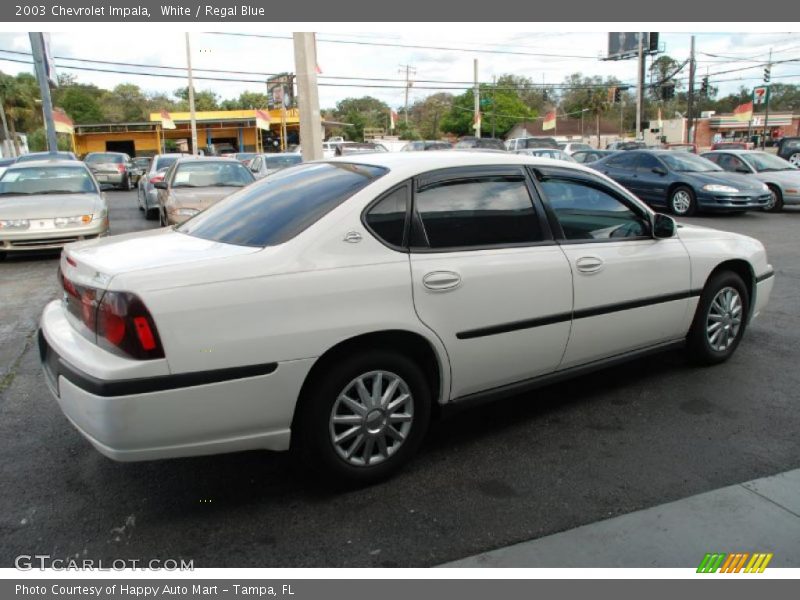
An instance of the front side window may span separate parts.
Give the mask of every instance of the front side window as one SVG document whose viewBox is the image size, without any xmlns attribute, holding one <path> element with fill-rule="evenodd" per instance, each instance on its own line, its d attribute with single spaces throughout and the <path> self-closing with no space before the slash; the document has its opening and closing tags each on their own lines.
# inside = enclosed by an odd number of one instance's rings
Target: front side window
<svg viewBox="0 0 800 600">
<path fill-rule="evenodd" d="M 487 176 L 449 181 L 433 184 L 418 191 L 414 199 L 430 248 L 457 248 L 496 245 L 521 244 L 543 241 L 543 233 L 523 176 Z"/>
<path fill-rule="evenodd" d="M 627 169 L 632 170 L 636 168 L 638 155 L 634 153 L 625 152 L 611 158 L 605 163 L 610 167 L 621 169 Z"/>
<path fill-rule="evenodd" d="M 663 168 L 662 164 L 660 163 L 658 159 L 651 155 L 645 154 L 640 154 L 637 164 L 639 170 L 644 171 L 651 171 L 655 168 Z"/>
<path fill-rule="evenodd" d="M 280 171 L 228 196 L 178 227 L 177 231 L 200 238 L 226 243 L 246 246 L 261 247 L 281 244 L 294 237 L 386 172 L 385 168 L 375 166 L 346 163 L 309 163 L 295 168 Z"/>
<path fill-rule="evenodd" d="M 649 225 L 647 221 L 611 193 L 586 183 L 564 179 L 553 178 L 541 180 L 541 187 L 563 231 L 565 238 L 569 240 L 603 240 L 619 238 L 637 238 L 649 235 Z"/>
<path fill-rule="evenodd" d="M 739 171 L 750 172 L 750 170 L 740 158 L 731 154 L 721 154 L 717 161 L 711 161 L 713 162 L 726 171 L 733 172 Z"/>
<path fill-rule="evenodd" d="M 156 171 L 169 167 L 177 161 L 178 157 L 174 156 L 161 156 L 156 159 L 155 166 Z"/>
</svg>

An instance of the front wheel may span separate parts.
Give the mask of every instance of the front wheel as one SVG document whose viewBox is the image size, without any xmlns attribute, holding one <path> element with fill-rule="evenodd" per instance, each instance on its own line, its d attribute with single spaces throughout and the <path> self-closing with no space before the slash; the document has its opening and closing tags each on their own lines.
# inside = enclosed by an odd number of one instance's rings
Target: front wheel
<svg viewBox="0 0 800 600">
<path fill-rule="evenodd" d="M 677 216 L 691 216 L 696 212 L 697 208 L 695 195 L 692 189 L 687 186 L 679 186 L 673 190 L 669 198 L 669 207 L 672 213 Z"/>
<path fill-rule="evenodd" d="M 321 374 L 304 395 L 295 420 L 296 448 L 307 467 L 334 483 L 369 484 L 382 480 L 395 472 L 416 453 L 426 433 L 431 413 L 431 391 L 424 375 L 416 363 L 404 355 L 384 350 L 374 350 L 357 354 L 337 362 Z"/>
<path fill-rule="evenodd" d="M 769 186 L 770 194 L 770 199 L 766 205 L 761 209 L 767 212 L 780 212 L 783 207 L 783 202 L 781 192 L 776 188 L 771 185 Z"/>
<path fill-rule="evenodd" d="M 788 159 L 788 160 L 791 164 L 795 166 L 800 167 L 800 153 L 796 152 L 796 153 L 791 154 Z"/>
<path fill-rule="evenodd" d="M 695 363 L 709 365 L 724 362 L 734 353 L 744 334 L 749 307 L 749 298 L 746 286 L 738 274 L 728 271 L 723 271 L 710 278 L 701 295 L 693 322 L 687 338 L 687 349 L 690 359 Z"/>
</svg>

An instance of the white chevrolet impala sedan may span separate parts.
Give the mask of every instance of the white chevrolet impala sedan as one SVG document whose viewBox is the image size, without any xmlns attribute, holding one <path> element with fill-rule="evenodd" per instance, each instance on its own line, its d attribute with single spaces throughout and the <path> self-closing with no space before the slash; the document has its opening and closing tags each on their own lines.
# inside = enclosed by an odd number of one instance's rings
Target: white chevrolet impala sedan
<svg viewBox="0 0 800 600">
<path fill-rule="evenodd" d="M 500 153 L 429 152 L 365 154 L 292 167 L 240 190 L 177 227 L 67 245 L 59 266 L 63 295 L 43 310 L 39 343 L 45 378 L 68 420 L 103 454 L 117 460 L 132 461 L 257 449 L 296 450 L 312 468 L 338 481 L 368 482 L 387 476 L 415 454 L 438 408 L 507 396 L 655 351 L 681 346 L 696 363 L 717 364 L 733 355 L 747 327 L 767 303 L 775 279 L 761 242 L 746 236 L 676 223 L 654 212 L 615 182 L 578 164 Z"/>
</svg>

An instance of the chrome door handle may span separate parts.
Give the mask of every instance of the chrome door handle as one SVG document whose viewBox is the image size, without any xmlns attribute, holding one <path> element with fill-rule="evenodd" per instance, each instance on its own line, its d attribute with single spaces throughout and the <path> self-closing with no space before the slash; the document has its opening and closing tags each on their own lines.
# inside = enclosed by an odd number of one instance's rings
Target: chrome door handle
<svg viewBox="0 0 800 600">
<path fill-rule="evenodd" d="M 576 264 L 578 270 L 583 273 L 592 274 L 601 271 L 604 267 L 604 263 L 601 258 L 594 256 L 588 256 L 577 259 Z"/>
<path fill-rule="evenodd" d="M 445 291 L 457 288 L 461 282 L 461 276 L 457 273 L 450 271 L 435 271 L 426 274 L 423 278 L 423 285 L 427 288 L 434 291 Z"/>
</svg>

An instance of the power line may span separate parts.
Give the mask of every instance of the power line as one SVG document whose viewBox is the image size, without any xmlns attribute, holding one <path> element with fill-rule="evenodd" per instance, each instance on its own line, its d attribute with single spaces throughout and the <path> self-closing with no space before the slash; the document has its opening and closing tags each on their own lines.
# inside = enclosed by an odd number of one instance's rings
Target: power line
<svg viewBox="0 0 800 600">
<path fill-rule="evenodd" d="M 543 53 L 507 50 L 477 49 L 453 47 L 433 46 L 414 44 L 404 44 L 385 42 L 371 42 L 348 40 L 318 39 L 318 42 L 386 47 L 433 50 L 457 52 L 479 53 L 560 58 L 598 60 L 600 56 Z M 227 32 L 204 32 L 208 34 L 239 37 L 273 39 L 294 39 L 290 36 L 271 34 L 258 34 Z"/>
</svg>

